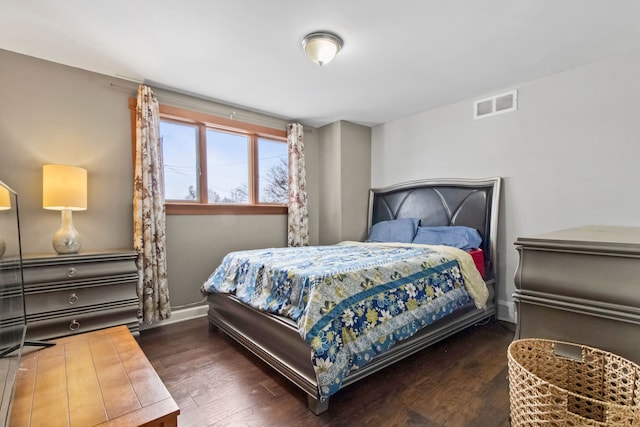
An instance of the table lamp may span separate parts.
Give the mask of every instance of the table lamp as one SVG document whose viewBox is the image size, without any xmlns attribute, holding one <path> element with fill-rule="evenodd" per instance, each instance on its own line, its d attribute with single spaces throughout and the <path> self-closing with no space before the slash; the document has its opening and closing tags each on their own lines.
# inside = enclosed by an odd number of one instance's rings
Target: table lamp
<svg viewBox="0 0 640 427">
<path fill-rule="evenodd" d="M 9 191 L 4 187 L 0 185 L 0 211 L 11 209 L 11 203 Z M 0 237 L 0 259 L 4 254 L 6 249 L 6 245 L 1 235 Z"/>
<path fill-rule="evenodd" d="M 58 254 L 71 254 L 76 253 L 81 249 L 82 239 L 72 222 L 72 211 L 87 210 L 87 170 L 82 168 L 64 165 L 43 165 L 43 209 L 58 210 L 62 212 L 61 224 L 53 238 L 53 247 Z"/>
</svg>

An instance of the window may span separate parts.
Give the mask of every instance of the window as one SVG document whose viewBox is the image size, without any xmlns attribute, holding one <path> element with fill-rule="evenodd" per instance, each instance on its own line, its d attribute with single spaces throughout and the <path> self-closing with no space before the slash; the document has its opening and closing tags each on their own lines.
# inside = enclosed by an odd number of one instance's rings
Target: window
<svg viewBox="0 0 640 427">
<path fill-rule="evenodd" d="M 288 198 L 288 160 L 287 145 L 279 142 L 263 138 L 258 138 L 258 177 L 259 203 L 264 203 L 287 204 Z"/>
<path fill-rule="evenodd" d="M 197 200 L 198 177 L 198 126 L 167 121 L 160 121 L 160 132 L 162 136 L 162 141 L 165 187 L 165 200 Z"/>
<path fill-rule="evenodd" d="M 274 129 L 168 106 L 160 105 L 161 120 L 160 129 L 164 166 L 165 204 L 168 214 L 287 214 L 288 176 L 286 131 Z M 133 103 L 135 121 L 135 99 Z"/>
<path fill-rule="evenodd" d="M 249 203 L 249 161 L 250 139 L 245 135 L 207 129 L 206 133 L 207 163 L 207 183 L 209 203 Z"/>
</svg>

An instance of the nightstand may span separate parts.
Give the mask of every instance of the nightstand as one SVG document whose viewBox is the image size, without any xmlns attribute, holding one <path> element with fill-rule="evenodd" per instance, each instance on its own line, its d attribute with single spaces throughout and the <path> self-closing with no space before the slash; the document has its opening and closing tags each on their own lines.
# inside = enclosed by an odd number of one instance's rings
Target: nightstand
<svg viewBox="0 0 640 427">
<path fill-rule="evenodd" d="M 41 340 L 55 338 L 125 324 L 136 337 L 139 333 L 137 285 L 138 277 L 136 262 L 136 252 L 128 250 L 115 250 L 64 255 L 47 254 L 31 255 L 27 254 L 23 258 L 23 271 L 28 340 Z"/>
<path fill-rule="evenodd" d="M 640 275 L 640 227 L 585 226 L 527 237 L 519 237 L 515 243 L 520 258 L 514 280 L 516 289 L 513 296 L 518 309 L 518 318 L 516 338 L 543 338 L 584 344 L 617 354 L 640 364 L 640 299 L 638 283 Z"/>
</svg>

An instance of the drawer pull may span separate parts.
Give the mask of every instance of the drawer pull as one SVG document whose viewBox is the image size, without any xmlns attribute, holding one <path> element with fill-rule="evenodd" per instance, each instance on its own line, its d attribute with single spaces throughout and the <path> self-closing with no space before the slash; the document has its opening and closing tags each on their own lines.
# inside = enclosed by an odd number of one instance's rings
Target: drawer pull
<svg viewBox="0 0 640 427">
<path fill-rule="evenodd" d="M 72 293 L 68 298 L 68 302 L 71 306 L 72 305 L 78 302 L 79 298 L 75 293 Z"/>
<path fill-rule="evenodd" d="M 69 267 L 66 273 L 67 277 L 72 278 L 76 276 L 77 274 L 77 269 L 74 267 Z"/>
<path fill-rule="evenodd" d="M 77 320 L 73 320 L 71 323 L 70 321 L 69 328 L 72 332 L 73 331 L 77 330 L 80 326 L 80 324 Z"/>
</svg>

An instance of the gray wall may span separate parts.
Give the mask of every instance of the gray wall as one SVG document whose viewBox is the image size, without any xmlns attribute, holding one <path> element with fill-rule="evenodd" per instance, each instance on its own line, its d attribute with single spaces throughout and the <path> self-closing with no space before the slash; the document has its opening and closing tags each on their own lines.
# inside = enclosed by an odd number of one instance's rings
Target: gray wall
<svg viewBox="0 0 640 427">
<path fill-rule="evenodd" d="M 53 234 L 60 224 L 60 213 L 42 209 L 42 164 L 61 163 L 84 167 L 88 170 L 88 210 L 74 213 L 74 224 L 83 237 L 83 251 L 132 247 L 132 145 L 128 97 L 135 97 L 137 84 L 1 50 L 0 51 L 0 178 L 19 193 L 24 253 L 54 253 L 51 244 Z M 167 216 L 167 255 L 171 303 L 174 310 L 203 303 L 198 289 L 226 253 L 232 250 L 286 245 L 286 215 L 257 216 L 251 215 Z M 227 115 L 234 110 L 239 120 L 285 129 L 286 121 L 161 90 L 155 90 L 161 102 L 214 114 Z M 307 157 L 307 182 L 309 193 L 310 240 L 313 245 L 319 241 L 319 176 L 317 136 L 313 129 L 305 129 L 305 145 Z"/>
<path fill-rule="evenodd" d="M 477 178 L 493 176 L 504 176 L 499 249 L 499 318 L 514 320 L 512 299 L 514 274 L 518 260 L 513 244 L 517 237 L 589 224 L 640 226 L 640 103 L 640 51 L 512 87 L 519 90 L 519 106 L 518 111 L 472 121 L 473 99 L 390 122 L 372 129 L 372 187 L 379 187 L 409 180 L 436 177 L 460 177 Z M 479 94 L 477 100 L 491 94 Z"/>
<path fill-rule="evenodd" d="M 130 94 L 111 88 L 109 83 L 117 81 L 103 76 L 0 50 L 0 178 L 15 189 L 19 195 L 23 251 L 27 253 L 54 253 L 51 243 L 53 234 L 60 224 L 61 213 L 42 209 L 42 164 L 57 163 L 85 167 L 88 171 L 88 210 L 73 213 L 74 224 L 83 237 L 83 249 L 131 248 L 132 244 L 132 162 L 130 116 L 126 100 Z"/>
<path fill-rule="evenodd" d="M 342 229 L 341 240 L 361 241 L 367 239 L 367 225 L 368 195 L 370 187 L 371 165 L 371 128 L 348 122 L 341 121 L 341 154 L 341 175 L 342 192 L 341 225 Z"/>
<path fill-rule="evenodd" d="M 329 125 L 324 126 L 318 129 L 320 152 L 319 160 L 321 173 L 319 177 L 323 203 L 321 203 L 319 212 L 320 216 L 321 231 L 319 239 L 319 244 L 332 244 L 340 241 L 341 233 L 341 209 L 340 190 L 341 186 L 340 173 L 340 123 L 336 122 Z"/>
<path fill-rule="evenodd" d="M 370 187 L 371 128 L 344 121 L 340 121 L 319 128 L 320 166 L 320 244 L 333 244 L 347 240 L 360 241 L 366 239 L 367 225 L 368 191 Z"/>
</svg>

